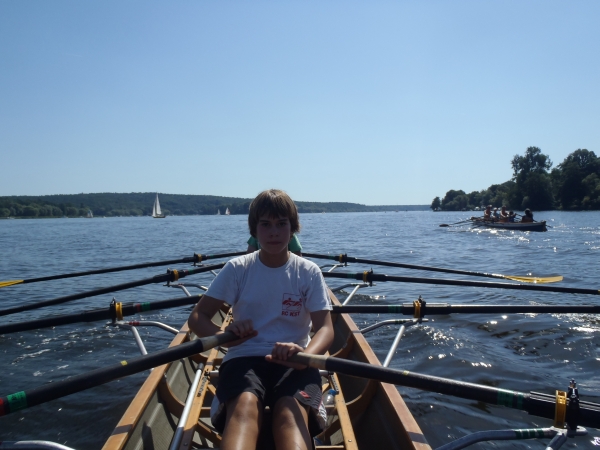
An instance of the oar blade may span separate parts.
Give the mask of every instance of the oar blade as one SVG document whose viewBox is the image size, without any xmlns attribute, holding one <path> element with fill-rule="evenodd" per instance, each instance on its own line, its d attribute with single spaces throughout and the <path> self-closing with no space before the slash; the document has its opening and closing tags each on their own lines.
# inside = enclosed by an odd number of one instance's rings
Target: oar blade
<svg viewBox="0 0 600 450">
<path fill-rule="evenodd" d="M 451 225 L 447 224 L 440 224 L 439 227 L 448 227 Z"/>
<path fill-rule="evenodd" d="M 20 284 L 24 282 L 24 280 L 10 280 L 6 281 L 0 282 L 0 288 L 1 288 L 13 285 Z"/>
<path fill-rule="evenodd" d="M 515 281 L 529 283 L 539 284 L 552 283 L 559 282 L 563 280 L 563 276 L 545 277 L 540 277 L 520 276 L 504 275 L 503 278 L 508 279 Z"/>
</svg>

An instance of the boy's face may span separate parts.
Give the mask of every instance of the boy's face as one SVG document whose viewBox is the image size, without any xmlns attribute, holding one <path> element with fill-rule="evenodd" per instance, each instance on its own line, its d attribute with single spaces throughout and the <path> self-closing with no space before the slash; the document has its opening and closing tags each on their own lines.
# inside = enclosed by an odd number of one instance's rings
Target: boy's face
<svg viewBox="0 0 600 450">
<path fill-rule="evenodd" d="M 271 217 L 264 215 L 259 218 L 256 233 L 258 242 L 260 243 L 260 247 L 268 253 L 275 254 L 284 252 L 287 252 L 288 244 L 291 238 L 291 227 L 289 219 L 286 217 Z"/>
</svg>

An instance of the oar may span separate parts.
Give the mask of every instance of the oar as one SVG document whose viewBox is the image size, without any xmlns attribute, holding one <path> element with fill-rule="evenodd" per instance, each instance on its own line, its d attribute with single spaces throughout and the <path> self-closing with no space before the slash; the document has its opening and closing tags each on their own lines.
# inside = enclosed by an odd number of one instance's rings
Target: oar
<svg viewBox="0 0 600 450">
<path fill-rule="evenodd" d="M 21 280 L 10 280 L 0 282 L 0 288 L 19 284 L 23 284 L 60 279 L 113 272 L 131 270 L 135 269 L 184 263 L 199 263 L 206 260 L 219 258 L 232 257 L 242 255 L 246 253 L 244 250 L 239 252 L 227 253 L 212 255 L 194 254 L 194 257 L 186 257 L 178 259 L 143 263 L 132 265 L 109 268 L 88 271 L 64 274 L 29 279 Z"/>
<path fill-rule="evenodd" d="M 59 304 L 103 294 L 145 285 L 154 283 L 173 282 L 186 276 L 222 268 L 226 263 L 217 264 L 190 269 L 182 270 L 168 270 L 166 274 L 162 275 L 157 275 L 151 278 L 139 280 L 122 284 L 112 286 L 89 291 L 30 304 L 22 305 L 0 310 L 0 316 L 3 316 L 47 306 Z"/>
<path fill-rule="evenodd" d="M 413 303 L 406 303 L 394 305 L 355 305 L 333 306 L 332 313 L 365 313 L 384 314 L 389 313 L 415 316 L 415 312 L 418 312 L 417 317 L 421 317 L 435 315 L 444 315 L 460 313 L 467 314 L 510 314 L 515 313 L 522 314 L 526 313 L 531 314 L 543 313 L 560 314 L 600 314 L 600 305 L 575 305 L 571 306 L 567 305 L 469 305 L 457 304 L 453 305 L 445 303 L 427 303 L 423 302 L 417 306 Z"/>
<path fill-rule="evenodd" d="M 447 227 L 459 224 L 468 223 L 466 222 L 470 222 L 474 219 L 473 218 L 472 216 L 471 218 L 461 221 L 455 223 L 447 224 L 440 224 L 439 227 Z"/>
<path fill-rule="evenodd" d="M 435 267 L 414 265 L 392 262 L 381 261 L 350 257 L 344 254 L 336 255 L 326 255 L 307 253 L 303 253 L 303 256 L 316 258 L 331 259 L 341 263 L 352 262 L 361 263 L 384 266 L 439 272 L 473 276 L 507 279 L 516 281 L 532 283 L 550 283 L 564 280 L 562 276 L 546 277 L 535 277 L 515 275 L 508 275 L 451 269 Z"/>
<path fill-rule="evenodd" d="M 322 275 L 326 278 L 333 278 L 354 279 L 370 283 L 378 281 L 383 282 L 389 281 L 394 282 L 401 282 L 423 284 L 431 284 L 461 286 L 525 290 L 579 294 L 600 295 L 600 291 L 595 289 L 590 289 L 546 286 L 520 284 L 489 282 L 469 281 L 446 279 L 424 278 L 413 277 L 391 276 L 366 271 L 361 273 L 323 272 Z"/>
<path fill-rule="evenodd" d="M 22 409 L 40 404 L 78 392 L 107 383 L 111 381 L 181 359 L 182 359 L 237 339 L 233 332 L 224 332 L 224 333 L 202 338 L 150 354 L 127 360 L 102 368 L 30 389 L 5 396 L 0 398 L 0 416 L 6 415 Z"/>
<path fill-rule="evenodd" d="M 202 296 L 202 294 L 194 296 L 188 296 L 166 300 L 151 302 L 123 304 L 114 302 L 107 308 L 96 309 L 87 311 L 70 314 L 52 316 L 40 319 L 16 323 L 6 324 L 0 325 L 0 335 L 37 329 L 83 322 L 91 322 L 103 320 L 122 320 L 123 317 L 137 314 L 143 312 L 196 304 Z"/>
<path fill-rule="evenodd" d="M 527 393 L 496 388 L 484 385 L 459 381 L 402 370 L 397 370 L 370 364 L 319 355 L 311 355 L 300 352 L 287 360 L 323 370 L 335 372 L 355 377 L 371 379 L 386 383 L 425 390 L 472 400 L 479 401 L 526 411 L 530 414 L 551 419 L 555 417 L 556 398 L 551 395 L 533 392 Z M 600 427 L 600 404 L 580 401 L 577 412 L 567 406 L 566 417 L 566 422 L 576 420 L 578 425 L 587 426 L 596 428 Z"/>
</svg>

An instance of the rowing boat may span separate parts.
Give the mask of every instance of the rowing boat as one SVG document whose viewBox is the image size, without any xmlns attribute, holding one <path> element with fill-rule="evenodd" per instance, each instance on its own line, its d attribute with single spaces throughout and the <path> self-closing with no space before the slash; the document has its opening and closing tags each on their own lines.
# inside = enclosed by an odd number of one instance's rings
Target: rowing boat
<svg viewBox="0 0 600 450">
<path fill-rule="evenodd" d="M 475 227 L 484 228 L 501 229 L 517 231 L 527 231 L 542 232 L 547 231 L 546 221 L 536 222 L 501 222 L 488 220 L 484 220 L 480 218 L 471 218 L 472 226 Z"/>
<path fill-rule="evenodd" d="M 103 450 L 219 448 L 221 437 L 211 425 L 209 415 L 211 402 L 215 394 L 218 381 L 218 368 L 226 350 L 215 348 L 190 358 L 155 368 L 140 389 L 104 446 Z M 395 386 L 369 380 L 322 372 L 323 390 L 335 389 L 337 393 L 328 428 L 315 439 L 317 449 L 412 449 L 427 450 L 431 448 Z M 333 315 L 335 338 L 329 353 L 336 357 L 377 365 L 381 364 L 349 314 Z M 196 338 L 185 324 L 169 346 L 173 347 Z M 232 320 L 230 312 L 223 309 L 212 319 L 223 328 Z M 270 448 L 268 428 L 262 430 L 260 448 Z M 335 304 L 341 304 L 330 290 L 331 301 Z"/>
<path fill-rule="evenodd" d="M 483 312 L 510 313 L 599 313 L 596 306 L 490 305 L 456 305 L 427 303 L 420 298 L 411 304 L 393 305 L 347 305 L 360 287 L 371 287 L 372 282 L 395 281 L 526 289 L 526 285 L 388 276 L 371 271 L 335 273 L 331 271 L 352 262 L 404 267 L 404 264 L 358 258 L 308 253 L 304 256 L 335 260 L 330 270 L 322 273 L 325 277 L 361 281 L 330 288 L 329 295 L 334 306 L 333 319 L 335 338 L 328 357 L 297 353 L 297 362 L 321 369 L 323 391 L 335 391 L 328 427 L 315 441 L 315 449 L 401 448 L 426 450 L 430 447 L 414 418 L 394 385 L 416 388 L 490 404 L 506 406 L 548 419 L 555 418 L 554 427 L 527 429 L 493 430 L 469 434 L 437 449 L 456 450 L 483 440 L 547 438 L 560 440 L 588 434 L 583 425 L 600 429 L 600 404 L 579 400 L 575 380 L 570 380 L 568 392 L 556 391 L 556 395 L 533 392 L 526 393 L 388 368 L 405 328 L 429 321 L 425 316 Z M 200 339 L 193 335 L 185 323 L 179 331 L 157 321 L 124 322 L 123 317 L 144 311 L 196 304 L 199 296 L 192 296 L 185 287 L 207 288 L 198 284 L 172 283 L 193 274 L 212 272 L 225 264 L 219 263 L 186 270 L 168 270 L 167 274 L 47 301 L 50 305 L 68 299 L 157 282 L 167 282 L 167 286 L 182 289 L 187 297 L 149 303 L 127 305 L 113 301 L 108 310 L 94 310 L 5 325 L 0 334 L 111 318 L 113 327 L 130 328 L 143 355 L 147 354 L 137 331 L 138 326 L 158 326 L 176 335 L 168 348 L 149 355 L 124 361 L 0 398 L 0 416 L 56 399 L 145 370 L 153 369 L 103 448 L 109 450 L 220 448 L 221 437 L 210 424 L 209 413 L 218 380 L 218 368 L 227 350 L 217 346 L 232 338 L 227 333 Z M 369 331 L 392 323 L 401 325 L 384 361 L 380 363 L 364 337 Z M 385 313 L 411 315 L 412 319 L 389 319 L 359 329 L 348 313 L 375 314 Z M 530 290 L 598 295 L 598 290 L 527 285 Z M 226 307 L 212 318 L 223 330 L 233 317 Z M 104 269 L 102 273 L 174 262 L 170 260 Z M 182 260 L 198 263 L 206 259 L 229 257 L 235 254 L 225 253 L 218 255 L 197 255 Z M 258 449 L 272 449 L 272 433 L 266 428 Z M 36 441 L 35 448 L 73 450 L 55 443 Z M 341 306 L 334 293 L 351 286 L 352 290 Z M 12 447 L 12 443 L 0 442 L 0 448 L 26 448 L 27 441 L 19 441 Z M 80 276 L 91 272 L 54 275 L 51 279 Z M 47 280 L 48 277 L 17 281 L 21 283 Z M 421 270 L 428 267 L 412 266 Z"/>
</svg>

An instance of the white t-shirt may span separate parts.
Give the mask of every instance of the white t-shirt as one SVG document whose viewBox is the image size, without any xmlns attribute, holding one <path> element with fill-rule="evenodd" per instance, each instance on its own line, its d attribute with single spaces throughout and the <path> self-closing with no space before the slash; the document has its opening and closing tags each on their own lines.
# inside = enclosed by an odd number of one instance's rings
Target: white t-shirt
<svg viewBox="0 0 600 450">
<path fill-rule="evenodd" d="M 257 336 L 229 349 L 223 361 L 242 356 L 263 356 L 270 354 L 276 342 L 293 342 L 303 347 L 308 345 L 311 326 L 310 312 L 332 309 L 322 274 L 318 266 L 314 263 L 291 253 L 286 265 L 276 268 L 267 267 L 261 262 L 256 252 L 230 260 L 224 267 L 209 287 L 206 295 L 225 302 L 232 305 L 234 320 L 252 319 L 254 328 L 259 332 Z"/>
</svg>

